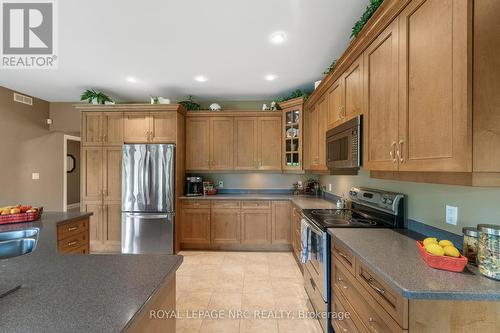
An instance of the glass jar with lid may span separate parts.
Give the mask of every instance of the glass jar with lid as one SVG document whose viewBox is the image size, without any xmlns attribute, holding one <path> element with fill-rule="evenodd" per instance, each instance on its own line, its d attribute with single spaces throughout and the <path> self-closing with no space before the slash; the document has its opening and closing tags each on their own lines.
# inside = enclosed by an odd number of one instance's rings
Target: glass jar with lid
<svg viewBox="0 0 500 333">
<path fill-rule="evenodd" d="M 476 227 L 463 227 L 463 255 L 468 258 L 469 263 L 475 265 L 477 264 L 478 242 L 478 231 Z"/>
<path fill-rule="evenodd" d="M 500 280 L 500 226 L 496 225 L 480 224 L 477 227 L 479 234 L 478 259 L 478 265 L 480 273 L 488 277 L 498 280 Z"/>
</svg>

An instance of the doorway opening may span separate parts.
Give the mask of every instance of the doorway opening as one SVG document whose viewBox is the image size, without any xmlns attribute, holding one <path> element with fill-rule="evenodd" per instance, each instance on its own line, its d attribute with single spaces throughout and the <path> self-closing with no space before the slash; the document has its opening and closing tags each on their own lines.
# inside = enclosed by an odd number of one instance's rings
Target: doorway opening
<svg viewBox="0 0 500 333">
<path fill-rule="evenodd" d="M 81 203 L 80 192 L 80 169 L 81 149 L 80 144 L 81 138 L 76 136 L 64 135 L 63 164 L 64 165 L 63 170 L 63 211 L 80 211 Z"/>
</svg>

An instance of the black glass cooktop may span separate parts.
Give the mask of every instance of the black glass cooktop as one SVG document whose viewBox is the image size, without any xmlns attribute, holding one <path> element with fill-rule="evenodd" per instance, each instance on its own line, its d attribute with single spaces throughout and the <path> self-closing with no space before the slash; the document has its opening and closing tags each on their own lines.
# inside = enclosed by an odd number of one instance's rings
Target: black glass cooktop
<svg viewBox="0 0 500 333">
<path fill-rule="evenodd" d="M 374 218 L 368 218 L 349 209 L 322 209 L 318 210 L 306 209 L 301 212 L 318 227 L 324 231 L 328 228 L 343 227 L 355 228 L 378 227 L 389 227 L 388 225 Z"/>
</svg>

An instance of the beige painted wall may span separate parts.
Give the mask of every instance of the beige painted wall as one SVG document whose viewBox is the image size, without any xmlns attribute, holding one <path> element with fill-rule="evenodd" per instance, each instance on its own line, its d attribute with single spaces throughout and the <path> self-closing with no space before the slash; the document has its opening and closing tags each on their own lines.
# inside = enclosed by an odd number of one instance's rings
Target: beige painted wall
<svg viewBox="0 0 500 333">
<path fill-rule="evenodd" d="M 13 102 L 13 91 L 0 86 L 0 206 L 22 203 L 40 206 L 44 206 L 45 210 L 62 210 L 63 173 L 63 133 L 50 133 L 46 120 L 49 116 L 49 103 L 39 99 L 34 99 L 34 105 L 30 106 Z M 40 174 L 40 180 L 32 180 L 32 175 L 35 171 Z"/>
<path fill-rule="evenodd" d="M 75 169 L 71 173 L 67 173 L 67 203 L 68 205 L 80 202 L 80 141 L 67 140 L 67 154 L 72 155 L 75 159 Z"/>
<path fill-rule="evenodd" d="M 371 179 L 367 171 L 361 170 L 359 176 L 321 176 L 320 181 L 328 190 L 328 183 L 333 185 L 332 193 L 339 195 L 347 194 L 351 186 L 362 186 L 404 193 L 408 195 L 408 218 L 461 235 L 463 226 L 470 226 L 484 223 L 500 225 L 500 188 L 484 188 L 417 183 L 390 181 Z M 446 203 L 458 207 L 458 222 L 456 227 L 445 223 L 445 207 Z"/>
<path fill-rule="evenodd" d="M 223 173 L 219 174 L 196 174 L 197 176 L 201 176 L 205 179 L 210 179 L 214 181 L 217 186 L 219 180 L 223 180 L 225 189 L 292 189 L 294 183 L 300 180 L 304 181 L 312 177 L 317 178 L 316 176 L 291 174 L 285 174 L 275 173 L 277 174 L 256 173 L 228 174 Z"/>
<path fill-rule="evenodd" d="M 50 125 L 50 131 L 55 131 L 64 132 L 72 135 L 79 136 L 80 130 L 81 119 L 80 112 L 76 110 L 73 106 L 76 103 L 58 102 L 51 102 L 49 108 L 49 113 L 52 120 L 52 125 Z"/>
</svg>

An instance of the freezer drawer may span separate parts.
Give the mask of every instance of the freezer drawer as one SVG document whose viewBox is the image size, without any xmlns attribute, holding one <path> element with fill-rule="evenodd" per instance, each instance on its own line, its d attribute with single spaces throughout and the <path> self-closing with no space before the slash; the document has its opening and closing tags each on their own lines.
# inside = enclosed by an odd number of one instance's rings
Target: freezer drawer
<svg viewBox="0 0 500 333">
<path fill-rule="evenodd" d="M 174 213 L 130 213 L 124 212 L 122 215 L 122 253 L 129 254 L 173 254 Z"/>
</svg>

